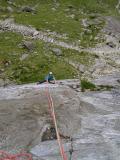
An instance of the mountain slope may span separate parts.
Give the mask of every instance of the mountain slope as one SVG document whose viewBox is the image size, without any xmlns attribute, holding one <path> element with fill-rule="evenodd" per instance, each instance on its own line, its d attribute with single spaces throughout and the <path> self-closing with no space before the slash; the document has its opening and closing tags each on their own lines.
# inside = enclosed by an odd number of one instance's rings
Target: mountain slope
<svg viewBox="0 0 120 160">
<path fill-rule="evenodd" d="M 1 79 L 7 80 L 8 79 L 14 81 L 18 83 L 23 83 L 37 81 L 40 79 L 42 79 L 47 72 L 51 70 L 55 73 L 57 79 L 66 78 L 72 78 L 78 75 L 78 69 L 75 68 L 80 68 L 80 71 L 85 72 L 94 64 L 95 64 L 97 59 L 99 59 L 99 52 L 89 49 L 90 47 L 95 48 L 96 45 L 103 43 L 107 40 L 106 39 L 102 30 L 106 23 L 105 16 L 118 16 L 118 12 L 116 8 L 118 1 L 116 0 L 104 0 L 99 1 L 95 0 L 85 0 L 87 1 L 79 0 L 62 0 L 56 1 L 48 0 L 44 1 L 34 0 L 36 1 L 30 0 L 31 1 L 23 0 L 10 0 L 6 1 L 2 0 L 0 2 L 0 17 L 1 21 L 11 18 L 14 19 L 15 23 L 25 25 L 28 27 L 33 27 L 37 31 L 44 33 L 43 38 L 50 39 L 51 42 L 48 41 L 44 42 L 41 40 L 35 40 L 34 37 L 39 33 L 35 31 L 35 35 L 22 35 L 10 32 L 5 31 L 9 31 L 9 27 L 5 26 L 6 27 L 0 29 L 1 33 L 0 34 L 1 38 L 0 49 L 1 47 L 0 53 Z M 23 44 L 27 42 L 33 43 L 31 45 L 32 49 L 30 49 Z M 68 46 L 73 46 L 73 48 L 65 49 L 64 44 Z M 61 47 L 57 46 L 57 42 L 62 43 Z M 104 50 L 104 47 L 102 47 L 98 50 Z M 75 47 L 81 50 L 74 50 Z M 53 39 L 55 43 L 51 43 Z M 78 65 L 81 67 L 74 67 Z M 24 31 L 27 33 L 27 29 Z M 90 50 L 91 54 L 88 53 Z M 84 52 L 81 54 L 80 52 Z"/>
</svg>

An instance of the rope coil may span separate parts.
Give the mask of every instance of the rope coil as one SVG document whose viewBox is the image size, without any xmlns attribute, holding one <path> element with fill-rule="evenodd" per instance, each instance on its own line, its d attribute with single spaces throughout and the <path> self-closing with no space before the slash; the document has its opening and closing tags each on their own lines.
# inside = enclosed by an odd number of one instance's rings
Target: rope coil
<svg viewBox="0 0 120 160">
<path fill-rule="evenodd" d="M 32 160 L 32 155 L 28 153 L 24 153 L 12 154 L 8 153 L 4 151 L 0 151 L 0 160 Z"/>
</svg>

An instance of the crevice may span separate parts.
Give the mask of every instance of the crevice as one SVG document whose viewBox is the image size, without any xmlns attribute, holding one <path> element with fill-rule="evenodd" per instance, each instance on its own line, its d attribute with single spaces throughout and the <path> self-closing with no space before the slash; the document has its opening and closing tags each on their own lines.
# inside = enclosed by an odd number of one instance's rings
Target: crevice
<svg viewBox="0 0 120 160">
<path fill-rule="evenodd" d="M 71 150 L 70 148 L 69 153 L 70 155 L 69 160 L 72 160 L 72 156 L 74 151 L 73 146 L 73 138 L 70 138 L 71 146 Z"/>
</svg>

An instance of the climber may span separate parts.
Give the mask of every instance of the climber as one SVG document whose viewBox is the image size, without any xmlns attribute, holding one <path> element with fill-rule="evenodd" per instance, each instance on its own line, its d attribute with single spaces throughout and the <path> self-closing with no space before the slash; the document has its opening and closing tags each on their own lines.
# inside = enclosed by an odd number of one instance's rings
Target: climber
<svg viewBox="0 0 120 160">
<path fill-rule="evenodd" d="M 50 73 L 46 76 L 45 75 L 45 79 L 41 81 L 40 81 L 36 84 L 41 84 L 45 82 L 55 84 L 56 82 L 55 78 L 52 72 L 48 72 Z"/>
</svg>

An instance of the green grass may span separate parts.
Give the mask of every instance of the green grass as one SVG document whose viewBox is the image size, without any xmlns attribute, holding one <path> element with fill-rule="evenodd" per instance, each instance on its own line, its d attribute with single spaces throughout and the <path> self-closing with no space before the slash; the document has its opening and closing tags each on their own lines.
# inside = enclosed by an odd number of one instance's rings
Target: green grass
<svg viewBox="0 0 120 160">
<path fill-rule="evenodd" d="M 35 44 L 36 48 L 33 51 L 29 53 L 28 50 L 23 48 L 21 44 L 23 43 L 23 40 L 31 40 L 27 37 L 28 38 L 24 38 L 22 35 L 11 32 L 3 32 L 5 33 L 0 33 L 0 66 L 3 71 L 3 72 L 0 77 L 4 77 L 15 81 L 18 83 L 24 83 L 35 82 L 41 79 L 43 79 L 46 74 L 50 71 L 52 71 L 55 75 L 57 80 L 58 79 L 64 79 L 75 78 L 73 77 L 77 75 L 76 69 L 74 68 L 65 61 L 66 58 L 76 63 L 82 64 L 88 67 L 92 65 L 96 56 L 85 52 L 80 53 L 74 50 L 60 48 L 62 52 L 62 56 L 60 57 L 55 56 L 53 52 L 52 53 L 52 48 L 59 48 L 59 47 L 52 45 L 48 43 L 48 44 L 38 40 L 33 41 L 36 45 Z M 21 61 L 20 58 L 24 53 L 28 53 L 28 57 L 24 60 Z M 8 63 L 7 67 L 6 63 Z"/>
<path fill-rule="evenodd" d="M 81 81 L 81 91 L 84 92 L 85 90 L 96 91 L 112 91 L 110 90 L 114 88 L 115 87 L 108 85 L 99 85 L 97 86 L 91 82 L 87 81 L 89 80 L 83 79 Z"/>
<path fill-rule="evenodd" d="M 84 79 L 82 80 L 81 81 L 81 90 L 84 91 L 87 89 L 90 89 L 92 91 L 96 89 L 96 85 L 92 83 L 85 79 Z"/>
<path fill-rule="evenodd" d="M 68 6 L 65 2 L 65 5 L 61 0 L 61 4 L 56 10 L 52 10 L 52 7 L 53 9 L 55 5 L 54 4 L 49 2 L 45 4 L 45 3 L 38 5 L 37 10 L 37 14 L 26 13 L 18 14 L 17 13 L 14 15 L 17 23 L 21 23 L 27 25 L 31 25 L 39 30 L 45 30 L 49 29 L 51 31 L 55 31 L 61 34 L 67 34 L 69 43 L 70 41 L 72 42 L 81 39 L 82 42 L 79 44 L 85 46 L 94 42 L 94 38 L 98 33 L 102 27 L 101 23 L 98 28 L 98 26 L 91 26 L 87 29 L 91 30 L 91 34 L 85 33 L 81 38 L 81 33 L 83 30 L 83 28 L 81 24 L 81 19 L 88 17 L 89 14 L 90 13 L 87 13 L 88 15 L 82 15 L 80 10 L 75 6 L 75 8 L 73 9 L 69 9 L 68 7 L 71 3 Z M 74 15 L 74 18 L 71 18 L 71 15 Z M 91 40 L 91 36 L 92 34 L 93 38 Z"/>
<path fill-rule="evenodd" d="M 59 34 L 66 34 L 68 39 L 60 38 L 62 39 L 57 39 L 65 42 L 70 43 L 74 42 L 81 46 L 86 47 L 93 46 L 102 41 L 101 39 L 95 40 L 95 38 L 100 31 L 103 27 L 105 23 L 102 19 L 99 24 L 91 24 L 85 29 L 89 31 L 84 31 L 84 27 L 82 25 L 82 20 L 86 18 L 88 19 L 88 21 L 94 20 L 100 16 L 118 15 L 115 9 L 116 3 L 117 5 L 117 0 L 103 0 L 99 1 L 95 0 L 59 0 L 57 4 L 52 0 L 14 0 L 12 5 L 8 4 L 5 0 L 1 0 L 0 3 L 0 19 L 6 19 L 4 18 L 14 17 L 15 21 L 22 24 L 35 27 L 37 30 L 41 30 L 45 31 L 47 30 L 54 31 Z M 56 57 L 52 52 L 50 48 L 57 47 L 40 41 L 35 41 L 37 47 L 30 53 L 25 49 L 19 46 L 24 39 L 28 39 L 19 34 L 9 32 L 0 33 L 0 34 L 0 63 L 1 77 L 4 76 L 9 79 L 14 80 L 18 83 L 23 83 L 34 82 L 44 78 L 44 77 L 50 70 L 54 73 L 57 79 L 62 79 L 73 78 L 76 74 L 76 70 L 70 65 L 66 63 L 64 59 L 68 59 L 72 61 L 77 63 L 82 64 L 88 67 L 93 64 L 96 57 L 94 54 L 90 54 L 85 52 L 80 53 L 74 50 L 60 48 L 63 54 L 61 58 Z M 36 13 L 31 13 L 19 12 L 22 6 L 24 6 L 27 5 L 34 8 L 35 6 Z M 20 56 L 25 53 L 30 54 L 25 60 L 21 61 Z M 8 5 L 13 8 L 14 12 L 10 13 L 7 9 Z M 91 84 L 85 84 L 89 86 Z M 80 34 L 83 32 L 83 35 Z M 83 86 L 85 85 L 84 81 Z"/>
<path fill-rule="evenodd" d="M 55 45 L 49 44 L 48 46 L 48 50 L 52 51 L 50 52 L 53 53 L 52 50 L 52 48 L 57 48 L 61 50 L 62 51 L 62 55 L 58 58 L 69 63 L 69 61 L 73 61 L 72 62 L 77 64 L 81 64 L 85 66 L 87 68 L 91 66 L 95 63 L 95 59 L 98 59 L 99 57 L 99 56 L 93 53 L 84 52 L 80 52 L 76 51 L 77 50 L 63 48 Z"/>
<path fill-rule="evenodd" d="M 19 23 L 27 25 L 31 25 L 39 30 L 46 30 L 55 31 L 58 33 L 62 34 L 66 33 L 68 38 L 67 40 L 61 39 L 64 41 L 70 42 L 74 42 L 80 40 L 81 40 L 80 45 L 87 47 L 94 45 L 98 42 L 94 39 L 104 25 L 104 22 L 100 22 L 102 23 L 98 25 L 92 25 L 86 28 L 90 30 L 90 33 L 84 32 L 84 33 L 81 37 L 81 32 L 83 32 L 83 27 L 81 23 L 82 19 L 86 18 L 90 19 L 90 15 L 91 13 L 98 14 L 96 13 L 103 15 L 103 16 L 108 15 L 115 15 L 116 13 L 115 7 L 117 3 L 117 0 L 103 0 L 100 2 L 96 0 L 59 0 L 57 4 L 52 0 L 45 0 L 47 1 L 39 0 L 16 0 L 14 1 L 15 5 L 14 6 L 12 5 L 10 6 L 14 9 L 14 13 L 7 13 L 7 11 L 0 15 L 4 17 L 3 18 L 7 17 L 14 16 L 15 19 L 17 23 Z M 23 5 L 29 5 L 27 6 L 35 7 L 36 11 L 36 14 L 31 13 L 19 12 L 18 11 Z M 0 5 L 1 6 L 8 6 L 6 2 L 3 0 L 1 0 Z M 73 15 L 73 18 L 70 16 Z M 92 39 L 91 37 L 92 34 Z"/>
<path fill-rule="evenodd" d="M 10 61 L 10 63 L 12 63 L 17 62 L 18 58 L 19 57 L 21 53 L 25 51 L 25 49 L 19 47 L 19 45 L 22 41 L 23 40 L 23 36 L 22 35 L 10 32 L 2 32 L 4 33 L 0 33 L 0 67 L 4 67 L 4 63 L 6 60 L 6 62 Z"/>
<path fill-rule="evenodd" d="M 16 72 L 13 73 L 13 78 L 14 76 L 18 83 L 20 80 L 20 84 L 22 81 L 23 83 L 28 82 L 35 82 L 41 79 L 44 79 L 44 76 L 50 71 L 52 71 L 57 79 L 66 79 L 73 78 L 76 74 L 76 73 L 75 69 L 63 61 L 59 59 L 55 56 L 49 51 L 46 51 L 45 47 L 46 45 L 42 42 L 37 42 L 37 47 L 35 51 L 31 54 L 27 60 L 27 61 L 20 62 L 19 65 L 15 66 L 16 67 L 12 69 L 16 71 Z"/>
<path fill-rule="evenodd" d="M 76 74 L 76 70 L 65 62 L 63 60 L 59 59 L 48 49 L 47 48 L 48 45 L 43 42 L 39 41 L 34 41 L 35 44 L 36 42 L 36 48 L 33 50 L 34 51 L 29 53 L 26 49 L 20 47 L 23 40 L 23 38 L 21 35 L 10 32 L 3 32 L 5 33 L 0 33 L 0 66 L 3 71 L 3 73 L 1 75 L 2 79 L 4 77 L 15 81 L 18 83 L 22 83 L 35 82 L 41 79 L 43 79 L 46 74 L 50 71 L 52 71 L 55 75 L 57 80 L 58 79 L 62 79 L 73 78 Z M 22 54 L 27 53 L 28 53 L 29 55 L 26 59 L 21 61 L 20 58 Z M 8 63 L 7 67 L 6 64 L 6 63 Z"/>
<path fill-rule="evenodd" d="M 89 67 L 90 66 L 93 64 L 94 64 L 94 63 L 96 56 L 97 55 L 86 52 L 80 52 L 70 49 L 65 49 L 61 48 L 63 53 L 63 57 L 69 59 L 67 60 L 72 60 L 72 61 L 77 63 L 82 64 Z"/>
<path fill-rule="evenodd" d="M 7 53 L 8 53 L 14 50 L 16 53 L 20 53 L 19 52 L 24 50 L 22 49 L 20 49 L 18 45 L 19 45 L 19 43 L 23 40 L 23 36 L 20 34 L 15 33 L 11 32 L 1 32 L 0 35 L 0 52 L 2 52 L 7 55 Z"/>
</svg>

